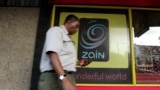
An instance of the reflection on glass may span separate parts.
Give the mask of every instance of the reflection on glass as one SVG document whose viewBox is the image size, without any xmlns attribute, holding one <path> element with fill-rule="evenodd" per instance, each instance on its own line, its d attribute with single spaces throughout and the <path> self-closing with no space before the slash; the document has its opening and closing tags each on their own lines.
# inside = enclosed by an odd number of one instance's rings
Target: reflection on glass
<svg viewBox="0 0 160 90">
<path fill-rule="evenodd" d="M 150 27 L 150 29 L 142 35 L 139 37 L 135 37 L 134 42 L 136 45 L 145 45 L 156 46 L 160 46 L 160 27 Z"/>
<path fill-rule="evenodd" d="M 160 83 L 160 27 L 150 27 L 150 29 L 142 35 L 140 37 L 136 37 L 134 38 L 135 50 L 136 67 L 137 83 Z"/>
</svg>

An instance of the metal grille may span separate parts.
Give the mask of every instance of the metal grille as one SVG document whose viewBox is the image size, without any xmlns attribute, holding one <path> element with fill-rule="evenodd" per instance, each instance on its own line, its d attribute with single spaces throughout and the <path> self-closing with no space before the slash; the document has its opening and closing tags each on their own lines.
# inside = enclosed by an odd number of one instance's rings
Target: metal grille
<svg viewBox="0 0 160 90">
<path fill-rule="evenodd" d="M 41 0 L 0 0 L 0 6 L 3 7 L 39 7 L 40 1 Z"/>
</svg>

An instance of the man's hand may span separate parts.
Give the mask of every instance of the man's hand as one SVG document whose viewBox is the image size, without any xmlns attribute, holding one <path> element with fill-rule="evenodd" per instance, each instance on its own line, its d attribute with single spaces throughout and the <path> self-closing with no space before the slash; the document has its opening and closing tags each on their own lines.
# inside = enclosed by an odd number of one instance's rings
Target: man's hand
<svg viewBox="0 0 160 90">
<path fill-rule="evenodd" d="M 69 80 L 67 76 L 62 80 L 62 82 L 63 90 L 76 90 L 76 86 Z"/>
<path fill-rule="evenodd" d="M 89 61 L 86 59 L 80 59 L 82 60 L 78 60 L 77 65 L 82 66 L 86 66 L 92 62 L 90 61 Z"/>
</svg>

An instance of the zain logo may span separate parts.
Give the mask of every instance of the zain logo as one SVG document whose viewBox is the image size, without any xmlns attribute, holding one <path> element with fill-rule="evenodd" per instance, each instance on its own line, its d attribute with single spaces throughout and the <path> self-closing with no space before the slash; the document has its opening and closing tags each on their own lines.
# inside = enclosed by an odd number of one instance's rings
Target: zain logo
<svg viewBox="0 0 160 90">
<path fill-rule="evenodd" d="M 85 59 L 92 60 L 99 60 L 97 61 L 104 60 L 108 60 L 108 20 L 104 19 L 93 19 L 84 18 L 80 19 L 80 24 L 79 36 L 78 55 L 78 59 L 87 58 Z"/>
<path fill-rule="evenodd" d="M 87 29 L 89 30 L 87 30 L 81 34 L 81 38 L 82 42 L 80 42 L 80 44 L 83 48 L 88 49 L 93 49 L 99 46 L 104 42 L 106 38 L 105 37 L 105 33 L 106 27 L 104 25 L 100 24 L 94 24 Z"/>
</svg>

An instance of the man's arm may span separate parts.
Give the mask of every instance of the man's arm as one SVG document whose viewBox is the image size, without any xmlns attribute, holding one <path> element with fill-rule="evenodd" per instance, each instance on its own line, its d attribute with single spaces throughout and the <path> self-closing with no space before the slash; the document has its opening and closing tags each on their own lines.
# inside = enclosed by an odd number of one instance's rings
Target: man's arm
<svg viewBox="0 0 160 90">
<path fill-rule="evenodd" d="M 58 76 L 63 75 L 65 74 L 65 70 L 64 72 L 62 65 L 60 61 L 57 53 L 55 52 L 48 52 L 49 55 L 51 60 L 51 64 L 52 64 L 54 69 L 58 75 Z M 76 90 L 76 87 L 66 76 L 62 81 L 63 90 Z"/>
<path fill-rule="evenodd" d="M 64 75 L 65 73 L 63 69 L 62 65 L 60 61 L 57 53 L 55 52 L 48 52 L 49 55 L 51 60 L 51 63 L 54 69 L 58 75 Z"/>
</svg>

